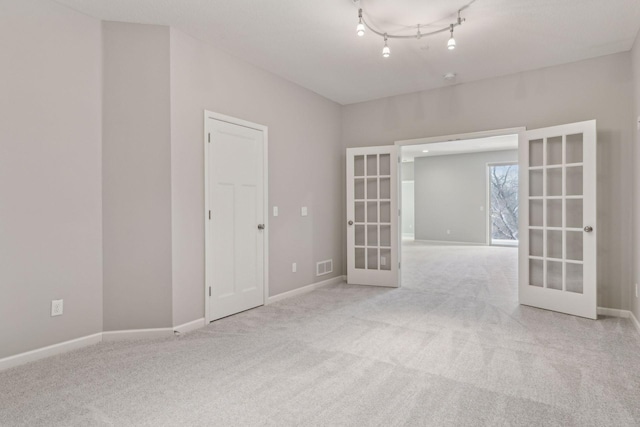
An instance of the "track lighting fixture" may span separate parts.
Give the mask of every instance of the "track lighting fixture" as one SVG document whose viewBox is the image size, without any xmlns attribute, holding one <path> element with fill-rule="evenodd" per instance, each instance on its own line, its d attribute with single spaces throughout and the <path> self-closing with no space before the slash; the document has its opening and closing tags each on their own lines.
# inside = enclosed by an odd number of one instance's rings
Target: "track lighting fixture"
<svg viewBox="0 0 640 427">
<path fill-rule="evenodd" d="M 362 20 L 362 9 L 359 9 L 359 22 L 356 29 L 357 31 L 357 35 L 360 37 L 364 36 L 365 32 L 365 27 Z"/>
<path fill-rule="evenodd" d="M 384 46 L 382 50 L 382 54 L 384 58 L 388 58 L 390 55 L 390 49 L 387 44 L 387 36 L 385 33 L 384 40 Z"/>
<path fill-rule="evenodd" d="M 456 42 L 454 36 L 454 27 L 452 23 L 450 29 L 451 34 L 450 38 L 448 41 L 447 46 L 449 50 L 454 50 L 456 47 Z"/>
<path fill-rule="evenodd" d="M 446 27 L 429 32 L 421 32 L 425 28 L 419 24 L 410 28 L 414 29 L 415 33 L 410 35 L 404 34 L 389 34 L 386 32 L 379 31 L 368 24 L 364 16 L 362 7 L 359 9 L 358 14 L 357 35 L 362 37 L 365 33 L 366 28 L 367 29 L 384 39 L 384 46 L 382 52 L 383 57 L 388 58 L 390 55 L 390 50 L 388 46 L 388 38 L 407 39 L 411 39 L 412 38 L 419 39 L 449 31 L 450 33 L 450 37 L 447 43 L 447 48 L 453 51 L 456 47 L 456 41 L 454 37 L 454 28 L 460 26 L 466 20 L 461 17 L 461 12 L 465 10 L 477 0 L 472 0 L 457 11 L 457 18 L 455 22 L 450 24 Z"/>
</svg>

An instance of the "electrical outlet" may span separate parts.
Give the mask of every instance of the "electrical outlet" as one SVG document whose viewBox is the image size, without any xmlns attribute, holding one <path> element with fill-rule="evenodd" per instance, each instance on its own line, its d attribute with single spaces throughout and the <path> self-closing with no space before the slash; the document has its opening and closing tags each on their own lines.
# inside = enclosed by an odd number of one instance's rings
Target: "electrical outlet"
<svg viewBox="0 0 640 427">
<path fill-rule="evenodd" d="M 295 273 L 297 272 L 297 265 L 294 261 L 294 263 L 292 263 L 292 272 Z"/>
<path fill-rule="evenodd" d="M 303 217 L 308 215 L 308 211 L 307 207 L 301 207 L 301 216 L 303 216 Z"/>
<path fill-rule="evenodd" d="M 63 300 L 61 299 L 59 300 L 52 300 L 51 307 L 51 316 L 53 317 L 55 316 L 59 316 L 63 314 Z"/>
<path fill-rule="evenodd" d="M 451 230 L 446 230 L 447 235 L 450 235 L 451 234 Z"/>
</svg>

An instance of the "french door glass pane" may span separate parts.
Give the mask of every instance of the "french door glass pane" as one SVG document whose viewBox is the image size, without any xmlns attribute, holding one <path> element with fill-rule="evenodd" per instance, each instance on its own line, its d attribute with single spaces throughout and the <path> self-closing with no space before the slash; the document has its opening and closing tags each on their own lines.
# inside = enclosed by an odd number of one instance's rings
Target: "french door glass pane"
<svg viewBox="0 0 640 427">
<path fill-rule="evenodd" d="M 529 209 L 529 218 L 530 216 L 529 222 L 530 226 L 541 227 L 543 226 L 543 212 L 544 200 L 530 200 Z"/>
<path fill-rule="evenodd" d="M 534 167 L 543 166 L 543 139 L 533 140 L 529 142 L 529 166 Z"/>
<path fill-rule="evenodd" d="M 529 175 L 529 195 L 532 197 L 539 197 L 543 196 L 543 170 L 530 170 Z"/>
<path fill-rule="evenodd" d="M 566 199 L 566 226 L 570 228 L 583 228 L 583 199 Z"/>
<path fill-rule="evenodd" d="M 574 135 L 566 135 L 566 163 L 570 164 L 575 163 L 583 163 L 583 134 L 576 134 Z"/>
<path fill-rule="evenodd" d="M 563 159 L 562 152 L 562 138 L 560 135 L 559 137 L 555 137 L 547 139 L 547 165 L 558 165 L 562 164 Z"/>
<path fill-rule="evenodd" d="M 388 154 L 381 154 L 379 160 L 379 167 L 380 175 L 382 176 L 386 176 L 390 175 L 391 162 L 390 155 Z"/>
<path fill-rule="evenodd" d="M 361 156 L 355 156 L 354 159 L 354 176 L 359 177 L 363 177 L 365 174 L 365 163 L 364 156 L 360 155 Z"/>
<path fill-rule="evenodd" d="M 563 262 L 547 261 L 547 288 L 559 290 L 562 290 Z"/>
<path fill-rule="evenodd" d="M 566 263 L 566 290 L 570 292 L 578 293 L 583 294 L 583 264 Z"/>
<path fill-rule="evenodd" d="M 543 281 L 544 261 L 535 259 L 530 259 L 529 264 L 529 282 L 531 286 L 540 287 L 544 287 Z"/>
</svg>

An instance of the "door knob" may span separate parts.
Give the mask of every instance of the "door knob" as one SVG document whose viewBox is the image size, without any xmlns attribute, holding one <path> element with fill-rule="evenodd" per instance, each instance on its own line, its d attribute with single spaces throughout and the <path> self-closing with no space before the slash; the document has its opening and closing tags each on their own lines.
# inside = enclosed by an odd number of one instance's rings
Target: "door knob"
<svg viewBox="0 0 640 427">
<path fill-rule="evenodd" d="M 585 232 L 589 232 L 588 233 L 593 231 L 593 227 L 589 226 L 585 226 L 584 229 Z"/>
<path fill-rule="evenodd" d="M 258 224 L 258 228 L 259 230 L 263 230 L 265 229 L 265 225 L 263 224 Z"/>
<path fill-rule="evenodd" d="M 349 220 L 348 223 L 349 226 L 352 226 L 353 225 L 353 221 L 351 220 Z"/>
</svg>

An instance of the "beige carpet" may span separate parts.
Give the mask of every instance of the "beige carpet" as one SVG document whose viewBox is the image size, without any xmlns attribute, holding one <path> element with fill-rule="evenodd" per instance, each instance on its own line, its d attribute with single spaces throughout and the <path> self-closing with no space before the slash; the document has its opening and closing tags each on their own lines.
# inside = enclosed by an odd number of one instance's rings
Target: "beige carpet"
<svg viewBox="0 0 640 427">
<path fill-rule="evenodd" d="M 640 426 L 640 337 L 628 320 L 611 318 L 592 321 L 516 305 L 516 252 L 513 248 L 408 245 L 404 260 L 405 285 L 401 290 L 338 285 L 227 318 L 180 338 L 128 343 L 105 343 L 0 373 L 0 426 L 53 426 L 138 426 L 342 425 L 525 426 Z"/>
</svg>

